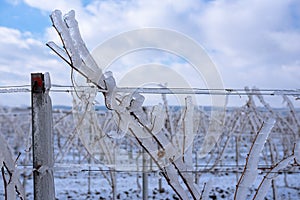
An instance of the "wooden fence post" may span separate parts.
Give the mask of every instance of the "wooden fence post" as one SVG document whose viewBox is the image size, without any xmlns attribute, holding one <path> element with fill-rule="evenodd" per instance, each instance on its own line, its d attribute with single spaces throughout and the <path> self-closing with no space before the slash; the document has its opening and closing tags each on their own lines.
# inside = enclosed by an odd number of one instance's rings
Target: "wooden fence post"
<svg viewBox="0 0 300 200">
<path fill-rule="evenodd" d="M 142 186 L 143 190 L 142 192 L 143 200 L 148 200 L 148 171 L 147 173 L 148 168 L 147 163 L 148 165 L 147 161 L 148 157 L 144 149 L 143 148 L 142 155 L 142 166 L 143 164 L 142 169 L 143 167 L 142 176 L 142 184 L 143 182 Z"/>
<path fill-rule="evenodd" d="M 33 172 L 34 194 L 34 200 L 46 200 L 44 199 L 54 200 L 55 198 L 54 180 L 53 173 L 54 158 L 53 157 L 53 146 L 52 123 L 52 105 L 51 100 L 49 95 L 49 91 L 51 86 L 49 73 L 41 74 L 43 73 L 32 73 L 31 76 L 31 92 L 32 114 L 32 137 L 33 159 Z"/>
</svg>

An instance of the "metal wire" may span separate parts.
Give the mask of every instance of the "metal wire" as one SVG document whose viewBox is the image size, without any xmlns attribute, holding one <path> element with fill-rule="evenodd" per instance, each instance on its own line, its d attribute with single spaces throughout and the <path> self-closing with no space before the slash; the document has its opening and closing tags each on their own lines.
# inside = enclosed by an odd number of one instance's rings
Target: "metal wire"
<svg viewBox="0 0 300 200">
<path fill-rule="evenodd" d="M 198 88 L 147 88 L 123 87 L 119 87 L 115 89 L 118 92 L 131 93 L 138 92 L 136 93 L 153 94 L 184 94 L 207 95 L 221 95 L 232 96 L 256 95 L 273 96 L 282 95 L 293 96 L 297 97 L 300 96 L 300 89 L 260 89 L 248 91 L 238 88 L 237 89 L 227 88 L 223 89 L 219 88 L 212 89 Z M 0 86 L 0 93 L 28 93 L 32 91 L 30 85 L 16 85 L 14 86 Z M 52 84 L 50 92 L 55 93 L 68 93 L 76 91 L 73 86 L 67 85 Z M 78 92 L 82 91 L 83 92 L 85 88 L 89 88 L 89 86 L 80 86 Z M 106 92 L 106 90 L 102 90 L 98 89 L 98 92 Z"/>
<path fill-rule="evenodd" d="M 220 173 L 224 172 L 231 173 L 242 173 L 244 169 L 228 170 L 224 169 L 220 170 L 216 170 L 216 168 L 212 169 L 206 169 L 200 170 L 202 169 L 196 170 L 185 170 L 180 172 L 189 173 Z M 140 173 L 144 171 L 132 170 L 127 170 L 129 171 L 123 170 L 105 169 L 99 169 L 95 170 L 91 169 L 83 169 L 77 172 L 109 172 L 126 173 L 130 173 L 128 172 L 135 173 Z M 261 174 L 266 173 L 279 174 L 283 173 L 296 174 L 300 174 L 300 171 L 290 171 L 286 170 L 274 171 L 270 172 L 265 170 L 270 170 L 272 169 L 259 168 L 257 169 L 262 171 L 258 173 Z M 158 173 L 159 170 L 148 170 L 145 172 L 150 173 Z"/>
</svg>

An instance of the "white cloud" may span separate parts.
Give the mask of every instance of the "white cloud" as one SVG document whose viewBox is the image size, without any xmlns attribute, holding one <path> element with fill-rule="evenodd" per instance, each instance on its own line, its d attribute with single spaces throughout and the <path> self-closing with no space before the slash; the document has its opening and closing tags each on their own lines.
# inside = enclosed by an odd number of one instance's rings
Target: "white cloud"
<svg viewBox="0 0 300 200">
<path fill-rule="evenodd" d="M 52 82 L 59 84 L 71 84 L 68 78 L 69 72 L 69 68 L 55 56 L 51 54 L 49 49 L 41 42 L 33 37 L 30 33 L 26 32 L 20 32 L 19 30 L 2 27 L 0 27 L 0 72 L 1 76 L 0 83 L 1 86 L 24 85 L 30 85 L 30 73 L 40 72 L 42 73 L 46 72 L 50 72 L 51 78 L 56 77 Z M 29 101 L 23 98 L 15 99 L 13 94 L 5 95 L 2 96 L 7 96 L 7 98 L 1 98 L 0 104 L 7 105 L 18 105 L 27 104 Z M 54 101 L 58 103 L 63 103 L 63 101 Z"/>
<path fill-rule="evenodd" d="M 3 45 L 17 45 L 21 48 L 23 48 L 28 49 L 31 42 L 32 43 L 40 43 L 37 41 L 35 41 L 30 38 L 30 33 L 26 32 L 22 34 L 19 30 L 15 29 L 12 29 L 4 27 L 0 27 L 0 43 Z"/>
<path fill-rule="evenodd" d="M 270 38 L 274 40 L 274 43 L 278 45 L 279 50 L 280 50 L 288 54 L 292 53 L 293 54 L 300 52 L 300 30 L 298 31 L 291 30 L 293 31 L 291 31 L 287 30 L 289 31 L 273 32 L 269 34 Z"/>
<path fill-rule="evenodd" d="M 293 88 L 299 88 L 299 75 L 300 35 L 299 15 L 296 9 L 300 4 L 297 0 L 276 1 L 268 0 L 264 1 L 258 0 L 251 0 L 239 1 L 235 0 L 203 1 L 194 0 L 182 1 L 178 0 L 174 1 L 149 1 L 145 0 L 135 1 L 131 0 L 125 1 L 94 1 L 84 6 L 80 0 L 62 0 L 58 1 L 36 0 L 24 0 L 29 6 L 37 8 L 44 12 L 49 13 L 55 9 L 60 9 L 64 14 L 71 9 L 75 10 L 83 38 L 91 50 L 107 39 L 122 32 L 145 27 L 158 27 L 176 30 L 185 34 L 204 46 L 220 70 L 224 83 L 226 87 L 241 88 L 247 85 L 252 86 L 272 88 L 276 87 Z M 27 81 L 29 72 L 34 71 L 48 70 L 55 78 L 54 82 L 62 82 L 69 79 L 69 69 L 64 63 L 53 56 L 41 41 L 29 33 L 24 33 L 17 30 L 0 28 L 0 51 L 1 55 L 0 62 L 2 72 L 9 72 L 21 76 L 20 71 L 24 72 Z M 44 32 L 45 40 L 52 40 L 59 42 L 58 36 L 50 24 Z M 21 66 L 25 66 L 21 71 L 7 67 L 8 63 L 13 63 L 12 66 L 17 69 Z M 176 67 L 181 68 L 180 62 Z"/>
<path fill-rule="evenodd" d="M 298 55 L 300 54 L 299 43 L 300 28 L 294 26 L 295 21 L 300 19 L 292 16 L 290 10 L 293 4 L 299 4 L 299 2 L 290 0 L 288 1 L 256 1 L 215 1 L 207 6 L 203 13 L 199 14 L 200 18 L 195 18 L 202 32 L 205 37 L 204 41 L 207 48 L 213 50 L 211 55 L 219 67 L 225 83 L 226 87 L 242 87 L 246 85 L 252 86 L 272 88 L 277 87 L 299 87 L 298 82 L 292 77 L 297 75 L 287 74 L 282 67 L 299 60 Z M 287 81 L 288 77 L 292 78 Z"/>
<path fill-rule="evenodd" d="M 70 10 L 71 9 L 80 10 L 82 5 L 80 0 L 60 0 L 56 1 L 42 0 L 24 0 L 25 3 L 32 7 L 37 8 L 43 11 L 48 11 L 50 12 L 56 9 L 59 9 L 63 11 L 61 12 L 66 12 Z"/>
<path fill-rule="evenodd" d="M 199 21 L 199 25 L 204 31 L 207 45 L 223 53 L 230 58 L 231 57 L 243 57 L 250 63 L 260 61 L 261 57 L 268 56 L 270 52 L 269 52 L 274 46 L 273 42 L 269 38 L 269 33 L 280 28 L 283 29 L 288 24 L 287 13 L 288 1 L 229 1 L 216 1 L 207 8 Z"/>
<path fill-rule="evenodd" d="M 56 68 L 56 66 L 62 65 L 57 58 L 52 55 L 46 45 L 37 39 L 34 38 L 30 33 L 26 32 L 20 32 L 19 30 L 2 27 L 0 27 L 0 50 L 1 56 L 0 61 L 1 69 L 0 67 L 1 72 L 8 72 L 18 74 L 22 74 L 27 78 L 19 79 L 14 80 L 20 82 L 28 79 L 28 77 L 32 71 L 37 71 L 47 69 Z M 1 79 L 1 84 L 3 84 L 3 79 Z"/>
<path fill-rule="evenodd" d="M 86 6 L 75 9 L 78 22 L 79 20 L 80 29 L 85 40 L 90 48 L 93 48 L 106 39 L 123 32 L 139 28 L 150 27 L 158 27 L 172 29 L 179 31 L 183 31 L 194 32 L 189 30 L 188 29 L 189 23 L 194 23 L 189 18 L 190 13 L 197 12 L 197 8 L 202 4 L 195 3 L 199 1 L 192 0 L 181 2 L 183 1 L 148 1 L 143 0 L 139 1 L 94 1 Z M 54 36 L 51 32 L 50 36 Z"/>
</svg>

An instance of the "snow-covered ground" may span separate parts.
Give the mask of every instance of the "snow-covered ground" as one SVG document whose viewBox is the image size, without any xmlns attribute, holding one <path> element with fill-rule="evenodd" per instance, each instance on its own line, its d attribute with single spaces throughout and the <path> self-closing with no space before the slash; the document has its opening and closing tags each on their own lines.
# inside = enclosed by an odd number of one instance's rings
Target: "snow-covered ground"
<svg viewBox="0 0 300 200">
<path fill-rule="evenodd" d="M 56 198 L 61 200 L 66 199 L 112 199 L 112 189 L 110 183 L 110 173 L 107 167 L 101 165 L 92 160 L 77 136 L 71 137 L 74 133 L 74 126 L 72 116 L 65 111 L 54 112 L 54 133 L 55 165 L 54 169 L 55 193 Z M 242 134 L 236 131 L 228 135 L 224 135 L 221 139 L 218 148 L 204 158 L 200 159 L 193 153 L 193 174 L 198 176 L 195 180 L 199 188 L 208 199 L 233 199 L 239 177 L 241 176 L 251 144 L 255 135 L 249 131 Z M 30 109 L 6 110 L 1 111 L 0 122 L 1 133 L 6 139 L 15 155 L 22 153 L 17 163 L 21 174 L 20 178 L 24 183 L 27 199 L 33 199 L 33 189 L 31 159 L 31 128 Z M 260 157 L 258 168 L 258 177 L 254 183 L 249 189 L 247 198 L 251 200 L 262 179 L 274 164 L 282 159 L 291 153 L 292 145 L 295 142 L 293 136 L 285 126 L 281 129 L 283 124 L 279 124 L 274 127 Z M 116 184 L 115 195 L 116 199 L 143 199 L 142 163 L 140 155 L 139 159 L 133 159 L 131 163 L 138 163 L 139 168 L 125 167 L 121 170 L 115 172 L 116 178 Z M 282 171 L 276 172 L 274 186 L 271 186 L 267 194 L 266 199 L 275 199 L 273 196 L 275 192 L 277 199 L 300 199 L 300 166 L 294 166 L 290 165 Z M 155 166 L 152 162 L 152 169 L 148 168 L 147 176 L 148 182 L 148 199 L 179 199 L 175 193 L 160 174 Z M 126 152 L 133 152 L 138 153 L 141 149 L 133 142 L 125 138 L 118 139 L 118 146 Z M 207 119 L 203 119 L 202 125 L 199 122 L 199 127 L 194 128 L 200 134 L 195 139 L 192 152 L 197 152 L 203 139 L 201 132 L 207 127 L 202 126 L 207 123 Z M 0 199 L 3 199 L 4 193 L 3 181 L 0 180 Z M 234 111 L 230 111 L 233 117 L 228 119 L 228 121 L 234 121 Z M 99 124 L 103 123 L 102 118 L 100 113 L 99 118 Z M 237 121 L 240 125 L 249 121 Z M 125 162 L 128 157 L 124 157 L 124 165 L 131 162 Z M 274 157 L 275 163 L 271 163 L 271 157 Z M 285 135 L 282 134 L 282 129 L 286 131 Z M 130 156 L 137 157 L 134 153 Z M 161 180 L 161 191 L 159 182 Z M 246 127 L 251 126 L 246 123 Z"/>
<path fill-rule="evenodd" d="M 111 187 L 101 172 L 97 171 L 88 172 L 86 171 L 81 171 L 89 168 L 75 168 L 69 167 L 63 169 L 55 170 L 55 182 L 56 198 L 60 200 L 69 199 L 112 199 Z M 205 186 L 210 188 L 208 195 L 209 199 L 233 199 L 236 186 L 236 173 L 231 170 L 226 171 L 223 168 L 220 173 L 216 169 L 214 173 L 202 173 L 198 184 L 202 191 L 205 182 Z M 116 195 L 117 199 L 125 199 L 129 200 L 134 199 L 142 199 L 142 173 L 117 172 L 117 190 Z M 277 198 L 283 200 L 288 199 L 295 200 L 300 198 L 299 181 L 299 174 L 295 174 L 287 172 L 287 173 L 278 175 L 276 179 L 277 191 Z M 148 174 L 148 199 L 179 199 L 165 181 L 163 177 L 160 177 L 159 173 L 153 172 Z M 26 186 L 26 191 L 28 199 L 33 199 L 32 183 L 32 179 L 28 178 Z M 267 199 L 274 199 L 273 196 L 272 189 L 270 189 L 266 198 Z M 159 191 L 159 179 L 162 179 L 162 192 Z M 251 188 L 249 192 L 249 199 L 252 199 L 250 194 L 254 192 L 255 188 Z M 286 179 L 290 183 L 289 187 L 286 187 L 284 179 Z M 3 191 L 1 188 L 1 196 L 3 195 Z M 261 174 L 260 179 L 265 174 Z M 297 170 L 298 173 L 299 173 L 300 169 Z"/>
</svg>

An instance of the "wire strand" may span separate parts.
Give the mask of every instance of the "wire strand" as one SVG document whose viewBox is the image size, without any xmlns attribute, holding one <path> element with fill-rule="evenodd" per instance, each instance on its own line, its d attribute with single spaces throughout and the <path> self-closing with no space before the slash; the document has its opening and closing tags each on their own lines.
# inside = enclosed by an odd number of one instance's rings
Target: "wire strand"
<svg viewBox="0 0 300 200">
<path fill-rule="evenodd" d="M 238 88 L 234 89 L 230 88 L 221 89 L 223 88 L 206 89 L 208 88 L 149 88 L 121 87 L 117 87 L 115 90 L 118 92 L 131 93 L 135 92 L 147 94 L 186 94 L 205 95 L 209 95 L 244 96 L 253 95 L 276 96 L 281 95 L 292 96 L 296 96 L 294 97 L 300 96 L 300 89 L 256 89 L 249 91 L 245 91 L 244 89 Z M 0 86 L 0 93 L 27 93 L 31 92 L 31 85 L 11 85 L 9 86 Z M 49 92 L 56 93 L 66 93 L 75 92 L 74 86 L 66 85 L 53 84 Z M 79 86 L 80 89 L 75 91 L 83 92 L 85 88 L 89 88 L 89 86 Z M 98 89 L 98 92 L 107 92 L 106 90 L 102 90 Z"/>
</svg>

